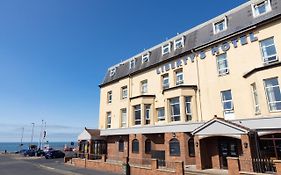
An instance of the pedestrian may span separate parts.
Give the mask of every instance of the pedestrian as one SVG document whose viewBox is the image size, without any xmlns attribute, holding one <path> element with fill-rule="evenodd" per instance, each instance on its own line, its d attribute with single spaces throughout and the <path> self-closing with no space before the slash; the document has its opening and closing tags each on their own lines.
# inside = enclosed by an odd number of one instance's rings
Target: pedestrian
<svg viewBox="0 0 281 175">
<path fill-rule="evenodd" d="M 5 154 L 7 154 L 7 150 L 5 150 Z"/>
</svg>

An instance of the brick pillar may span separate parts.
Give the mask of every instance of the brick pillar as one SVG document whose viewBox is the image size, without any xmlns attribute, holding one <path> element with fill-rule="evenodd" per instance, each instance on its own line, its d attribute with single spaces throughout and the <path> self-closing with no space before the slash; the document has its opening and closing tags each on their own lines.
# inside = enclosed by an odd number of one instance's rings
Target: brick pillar
<svg viewBox="0 0 281 175">
<path fill-rule="evenodd" d="M 276 167 L 276 175 L 281 175 L 281 160 L 274 160 L 274 163 Z"/>
<path fill-rule="evenodd" d="M 106 162 L 106 156 L 107 155 L 103 154 L 101 160 L 102 162 Z"/>
<path fill-rule="evenodd" d="M 204 169 L 202 167 L 201 155 L 200 148 L 200 143 L 199 136 L 195 136 L 194 139 L 195 149 L 196 155 L 195 159 L 196 165 L 196 169 L 200 170 Z"/>
<path fill-rule="evenodd" d="M 183 161 L 179 162 L 175 162 L 175 167 L 176 173 L 174 174 L 179 175 L 184 175 L 184 171 L 185 173 L 184 169 L 184 165 Z"/>
<path fill-rule="evenodd" d="M 243 153 L 242 156 L 239 157 L 243 163 L 241 163 L 240 167 L 242 171 L 254 172 L 253 171 L 252 158 L 251 149 L 251 145 L 249 135 L 244 134 L 246 135 L 241 135 L 242 153 Z"/>
<path fill-rule="evenodd" d="M 158 169 L 158 160 L 156 159 L 151 159 L 151 167 L 152 171 L 154 171 Z"/>
<path fill-rule="evenodd" d="M 239 158 L 235 157 L 227 157 L 228 169 L 228 175 L 238 175 L 239 173 L 240 168 L 239 165 Z"/>
</svg>

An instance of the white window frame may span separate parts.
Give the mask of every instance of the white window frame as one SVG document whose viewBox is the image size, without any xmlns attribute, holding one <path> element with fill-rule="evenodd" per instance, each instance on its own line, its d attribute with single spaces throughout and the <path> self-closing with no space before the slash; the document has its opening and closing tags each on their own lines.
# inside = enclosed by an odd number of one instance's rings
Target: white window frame
<svg viewBox="0 0 281 175">
<path fill-rule="evenodd" d="M 116 69 L 118 68 L 115 67 L 111 69 L 110 70 L 110 75 L 111 77 L 115 75 L 116 73 Z"/>
<path fill-rule="evenodd" d="M 217 34 L 226 30 L 227 30 L 228 26 L 227 21 L 227 17 L 224 17 L 224 18 L 213 23 L 213 33 L 216 34 Z M 224 27 L 222 30 L 217 30 L 217 25 L 218 25 L 222 23 Z"/>
<path fill-rule="evenodd" d="M 168 43 L 163 45 L 162 48 L 162 55 L 163 55 L 167 54 L 171 52 L 171 43 L 170 42 Z M 165 50 L 168 48 L 168 49 L 166 52 Z"/>
<path fill-rule="evenodd" d="M 141 105 L 137 105 L 135 105 L 134 108 L 134 125 L 137 126 L 141 125 L 142 121 L 141 123 L 141 111 L 142 113 L 141 109 Z M 140 111 L 138 112 L 140 112 L 140 119 L 136 119 L 136 112 Z M 136 109 L 137 106 L 140 108 L 136 110 Z M 139 124 L 136 124 L 136 122 L 139 122 Z"/>
<path fill-rule="evenodd" d="M 108 91 L 107 94 L 107 103 L 110 104 L 112 103 L 112 91 Z"/>
<path fill-rule="evenodd" d="M 150 56 L 150 52 L 143 54 L 142 57 L 142 64 L 149 62 Z"/>
<path fill-rule="evenodd" d="M 128 97 L 128 87 L 127 86 L 123 86 L 121 89 L 121 98 L 123 99 L 127 99 Z"/>
<path fill-rule="evenodd" d="M 121 126 L 122 128 L 127 127 L 127 108 L 123 108 L 122 110 L 121 108 Z"/>
<path fill-rule="evenodd" d="M 263 64 L 269 64 L 273 62 L 275 62 L 279 60 L 277 52 L 277 49 L 275 44 L 274 37 L 272 37 L 264 39 L 259 42 L 260 46 L 261 53 L 262 57 Z M 266 57 L 264 55 L 264 48 L 266 48 L 262 46 L 262 42 L 267 41 L 265 40 L 270 40 L 268 39 L 272 39 L 273 43 L 272 45 L 266 46 L 267 47 L 274 46 L 275 48 L 276 53 L 277 54 Z M 271 57 L 274 57 L 275 55 L 275 60 L 267 61 L 266 60 Z"/>
<path fill-rule="evenodd" d="M 232 92 L 230 89 L 228 90 L 221 91 L 221 100 L 224 114 L 225 113 L 233 113 L 234 112 L 234 108 L 233 97 Z M 231 100 L 224 100 L 223 97 L 223 93 L 228 91 L 229 91 L 230 91 L 231 96 Z M 229 109 L 224 109 L 224 104 L 229 102 L 230 102 L 231 102 L 231 108 Z"/>
<path fill-rule="evenodd" d="M 221 76 L 228 74 L 229 74 L 229 66 L 227 58 L 227 54 L 225 53 L 221 54 L 216 56 L 217 67 L 218 75 Z M 226 62 L 227 66 L 228 67 L 225 67 L 221 68 L 220 65 L 221 65 L 220 63 L 222 62 Z M 218 59 L 222 57 L 223 56 L 225 56 L 225 58 L 221 60 Z"/>
<path fill-rule="evenodd" d="M 266 96 L 267 102 L 268 104 L 268 108 L 270 112 L 279 112 L 281 111 L 280 109 L 274 110 L 271 109 L 271 104 L 277 103 L 281 103 L 281 101 L 270 101 L 268 93 L 268 89 L 271 88 L 273 88 L 278 87 L 280 92 L 281 93 L 279 81 L 278 77 L 271 77 L 273 78 L 264 79 L 264 85 Z M 267 87 L 266 82 L 266 80 L 270 80 L 271 79 L 276 79 L 278 84 L 278 85 Z"/>
<path fill-rule="evenodd" d="M 192 120 L 192 96 L 185 96 L 185 106 L 186 120 L 187 121 L 191 121 Z M 190 107 L 189 112 L 187 106 L 189 105 Z M 189 116 L 188 118 L 189 115 L 191 118 L 191 120 L 189 120 Z M 189 101 L 187 101 L 187 98 L 189 98 Z"/>
<path fill-rule="evenodd" d="M 111 128 L 112 120 L 112 113 L 111 112 L 107 112 L 106 115 L 107 118 L 106 123 L 106 128 Z"/>
<path fill-rule="evenodd" d="M 136 59 L 133 59 L 129 61 L 129 69 L 134 69 L 136 65 Z"/>
<path fill-rule="evenodd" d="M 180 109 L 180 98 L 179 97 L 175 97 L 170 99 L 169 100 L 170 109 L 171 115 L 171 121 L 174 122 L 182 120 L 180 118 L 180 113 L 177 115 L 175 115 L 175 113 L 173 109 L 173 106 L 178 105 L 179 105 L 179 111 Z M 178 102 L 174 103 L 170 102 L 173 100 L 171 99 L 176 99 L 177 98 L 178 100 Z M 175 118 L 179 118 L 179 120 L 175 120 Z"/>
<path fill-rule="evenodd" d="M 144 105 L 145 109 L 145 124 L 150 124 L 151 118 L 151 104 L 146 104 Z M 146 122 L 149 121 L 149 123 Z"/>
<path fill-rule="evenodd" d="M 174 40 L 174 50 L 176 50 L 184 47 L 184 36 L 181 37 L 181 38 Z M 180 44 L 180 46 L 177 45 Z"/>
<path fill-rule="evenodd" d="M 157 118 L 158 122 L 163 121 L 165 121 L 165 108 L 163 107 L 159 107 L 161 108 L 157 108 Z M 159 116 L 159 111 L 162 110 L 164 111 L 164 115 L 163 116 Z"/>
<path fill-rule="evenodd" d="M 141 94 L 144 94 L 148 92 L 148 81 L 147 80 L 143 80 L 142 82 L 141 80 L 140 87 Z"/>
<path fill-rule="evenodd" d="M 251 86 L 252 95 L 254 107 L 255 115 L 260 114 L 261 110 L 260 112 L 260 106 L 258 98 L 258 95 L 256 83 L 252 83 Z"/>
<path fill-rule="evenodd" d="M 169 88 L 169 78 L 169 74 L 164 74 L 162 77 L 162 88 L 165 89 Z M 168 82 L 168 83 L 164 83 L 165 81 L 166 79 Z"/>
<path fill-rule="evenodd" d="M 179 85 L 184 84 L 184 76 L 183 71 L 181 68 L 180 70 L 176 70 L 175 73 L 176 81 L 176 85 Z M 180 75 L 182 75 L 182 79 L 180 80 L 177 78 L 181 76 Z"/>
<path fill-rule="evenodd" d="M 270 0 L 263 0 L 265 1 L 260 1 L 257 3 L 252 4 L 251 7 L 252 5 L 252 9 L 253 17 L 255 18 L 263 15 L 268 13 L 268 12 L 272 11 L 271 2 Z M 257 14 L 257 10 L 256 12 L 257 7 L 262 5 L 263 3 L 265 6 L 265 11 L 266 12 L 262 13 Z"/>
</svg>

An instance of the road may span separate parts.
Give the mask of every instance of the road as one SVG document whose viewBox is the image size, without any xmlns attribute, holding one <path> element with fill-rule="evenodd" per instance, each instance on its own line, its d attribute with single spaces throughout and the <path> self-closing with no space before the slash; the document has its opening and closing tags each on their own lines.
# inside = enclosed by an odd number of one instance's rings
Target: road
<svg viewBox="0 0 281 175">
<path fill-rule="evenodd" d="M 72 166 L 66 165 L 63 163 L 63 159 L 50 159 L 46 160 L 45 158 L 29 157 L 23 157 L 19 155 L 8 155 L 0 154 L 0 175 L 118 175 L 116 174 L 115 174 L 93 170 L 74 167 Z"/>
</svg>

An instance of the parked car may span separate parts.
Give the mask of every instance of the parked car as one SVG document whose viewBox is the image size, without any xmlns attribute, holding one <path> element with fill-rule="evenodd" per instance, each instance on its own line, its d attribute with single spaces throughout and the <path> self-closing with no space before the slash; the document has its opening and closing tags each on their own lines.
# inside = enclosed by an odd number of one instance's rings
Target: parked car
<svg viewBox="0 0 281 175">
<path fill-rule="evenodd" d="M 35 156 L 35 151 L 33 150 L 28 150 L 26 151 L 22 154 L 26 157 L 27 156 L 31 157 Z"/>
<path fill-rule="evenodd" d="M 37 156 L 45 156 L 45 152 L 42 150 L 37 150 L 36 152 Z"/>
<path fill-rule="evenodd" d="M 63 151 L 57 150 L 52 150 L 50 151 L 45 154 L 45 158 L 47 159 L 60 158 L 64 158 L 65 157 L 65 153 L 61 152 Z"/>
</svg>

